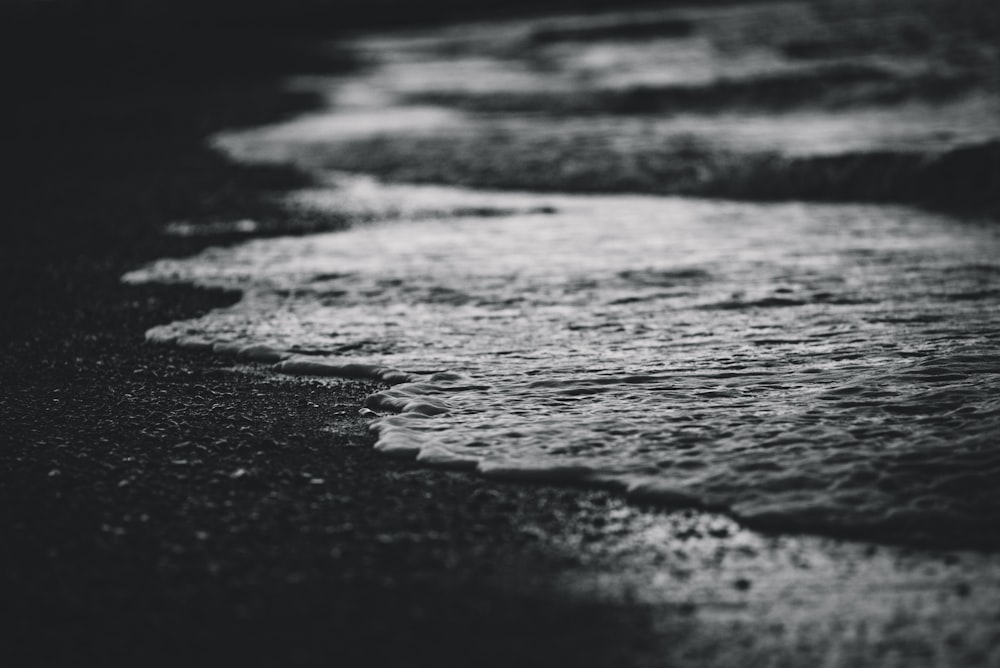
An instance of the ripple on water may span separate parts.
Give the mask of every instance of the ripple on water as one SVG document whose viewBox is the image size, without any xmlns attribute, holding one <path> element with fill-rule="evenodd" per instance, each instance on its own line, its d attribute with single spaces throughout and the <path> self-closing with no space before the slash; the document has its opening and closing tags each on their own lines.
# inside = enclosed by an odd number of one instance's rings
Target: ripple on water
<svg viewBox="0 0 1000 668">
<path fill-rule="evenodd" d="M 162 281 L 241 289 L 245 298 L 230 308 L 150 330 L 150 339 L 218 348 L 276 364 L 278 372 L 372 378 L 391 386 L 368 400 L 380 449 L 444 467 L 478 470 L 483 476 L 577 482 L 619 488 L 635 498 L 724 509 L 758 526 L 851 532 L 967 543 L 996 542 L 1000 516 L 1000 318 L 1000 230 L 897 207 L 761 205 L 658 198 L 545 196 L 546 215 L 441 218 L 360 226 L 342 233 L 255 241 L 181 260 L 163 260 L 125 277 L 131 282 Z M 479 193 L 497 207 L 523 208 L 531 195 Z"/>
</svg>

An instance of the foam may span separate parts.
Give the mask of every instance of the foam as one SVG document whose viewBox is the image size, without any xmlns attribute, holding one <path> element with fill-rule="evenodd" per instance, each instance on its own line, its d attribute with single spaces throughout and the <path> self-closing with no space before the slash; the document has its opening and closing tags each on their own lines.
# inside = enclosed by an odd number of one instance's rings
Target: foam
<svg viewBox="0 0 1000 668">
<path fill-rule="evenodd" d="M 205 348 L 236 359 L 266 363 L 279 374 L 357 378 L 385 385 L 365 402 L 379 450 L 441 468 L 473 471 L 484 477 L 604 487 L 638 501 L 724 510 L 752 525 L 790 529 L 831 530 L 958 542 L 988 541 L 1000 516 L 993 491 L 1000 482 L 1000 369 L 999 229 L 908 209 L 860 206 L 757 205 L 660 198 L 546 196 L 555 214 L 448 218 L 360 226 L 340 233 L 249 242 L 182 260 L 162 260 L 125 277 L 129 282 L 183 282 L 243 291 L 241 302 L 197 318 L 151 329 L 150 341 Z"/>
</svg>

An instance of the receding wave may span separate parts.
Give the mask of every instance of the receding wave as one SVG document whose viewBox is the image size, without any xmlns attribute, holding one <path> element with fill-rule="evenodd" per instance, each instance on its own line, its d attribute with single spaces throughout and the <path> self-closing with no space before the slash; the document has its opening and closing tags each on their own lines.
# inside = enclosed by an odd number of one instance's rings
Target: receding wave
<svg viewBox="0 0 1000 668">
<path fill-rule="evenodd" d="M 549 196 L 534 201 L 553 213 L 372 224 L 324 235 L 251 241 L 184 260 L 163 260 L 125 277 L 128 282 L 166 281 L 242 290 L 243 301 L 199 318 L 153 328 L 150 340 L 203 348 L 272 366 L 277 373 L 362 378 L 386 384 L 366 402 L 380 450 L 435 466 L 471 470 L 492 478 L 531 479 L 613 488 L 644 502 L 723 509 L 753 526 L 960 544 L 996 545 L 1000 510 L 1000 285 L 1000 229 L 899 207 L 762 205 L 629 196 Z M 455 197 L 490 197 L 497 207 L 532 207 L 530 194 L 466 193 Z"/>
</svg>

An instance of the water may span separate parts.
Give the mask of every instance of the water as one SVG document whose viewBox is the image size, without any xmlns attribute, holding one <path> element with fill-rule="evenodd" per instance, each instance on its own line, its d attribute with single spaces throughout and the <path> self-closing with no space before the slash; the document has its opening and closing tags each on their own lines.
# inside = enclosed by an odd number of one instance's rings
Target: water
<svg viewBox="0 0 1000 668">
<path fill-rule="evenodd" d="M 215 349 L 274 364 L 275 372 L 370 378 L 392 386 L 368 399 L 380 449 L 437 466 L 471 470 L 495 478 L 525 478 L 611 487 L 639 500 L 723 509 L 751 525 L 969 543 L 998 543 L 1000 506 L 1000 226 L 899 207 L 718 202 L 662 197 L 546 195 L 390 184 L 322 170 L 325 156 L 346 138 L 472 132 L 497 120 L 407 101 L 412 93 L 459 85 L 478 90 L 560 89 L 584 75 L 615 81 L 622 70 L 635 76 L 697 77 L 766 68 L 774 55 L 747 60 L 711 50 L 699 36 L 652 45 L 556 45 L 559 67 L 534 71 L 490 53 L 518 44 L 526 28 L 515 23 L 360 42 L 373 59 L 369 70 L 345 79 L 298 81 L 325 90 L 336 107 L 290 123 L 220 137 L 218 144 L 239 160 L 292 160 L 316 171 L 320 186 L 292 194 L 286 204 L 377 221 L 337 233 L 253 241 L 180 260 L 164 260 L 126 276 L 128 282 L 177 282 L 242 291 L 241 302 L 198 318 L 151 329 L 150 340 Z M 783 152 L 870 148 L 961 144 L 961 127 L 942 132 L 942 107 L 911 105 L 897 110 L 807 111 L 775 116 L 718 114 L 657 119 L 513 119 L 516 125 L 561 124 L 624 135 L 636 124 Z M 977 119 L 993 118 L 980 98 L 953 104 Z M 487 52 L 460 58 L 441 46 L 464 40 Z M 995 131 L 995 119 L 967 125 L 973 140 Z"/>
<path fill-rule="evenodd" d="M 199 344 L 264 345 L 278 358 L 306 350 L 276 365 L 277 371 L 385 378 L 397 385 L 369 399 L 381 450 L 413 455 L 431 465 L 473 469 L 492 477 L 524 477 L 612 485 L 642 499 L 723 508 L 750 522 L 788 527 L 875 529 L 896 533 L 995 532 L 1000 513 L 995 491 L 1000 471 L 1000 228 L 903 208 L 791 204 L 763 205 L 645 197 L 573 197 L 471 192 L 436 188 L 429 200 L 458 207 L 479 201 L 530 213 L 484 217 L 442 217 L 364 225 L 339 233 L 245 243 L 183 260 L 164 260 L 126 278 L 132 282 L 173 281 L 243 290 L 242 302 L 197 319 L 164 325 L 149 332 L 153 340 Z M 345 196 L 353 189 L 405 211 L 420 211 L 429 198 L 424 187 L 388 186 L 341 177 Z"/>
</svg>

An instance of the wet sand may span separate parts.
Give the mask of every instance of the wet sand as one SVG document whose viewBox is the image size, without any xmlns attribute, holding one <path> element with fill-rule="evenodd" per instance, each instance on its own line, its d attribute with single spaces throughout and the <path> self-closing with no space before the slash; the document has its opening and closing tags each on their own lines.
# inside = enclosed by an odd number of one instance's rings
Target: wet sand
<svg viewBox="0 0 1000 668">
<path fill-rule="evenodd" d="M 145 329 L 232 303 L 235 295 L 178 288 L 121 286 L 120 275 L 160 256 L 187 254 L 243 235 L 170 236 L 161 227 L 182 220 L 197 224 L 253 218 L 270 234 L 304 225 L 261 194 L 309 181 L 291 170 L 234 165 L 204 147 L 206 134 L 226 126 L 265 123 L 310 101 L 283 95 L 266 79 L 208 96 L 203 89 L 146 89 L 143 97 L 104 92 L 73 103 L 73 90 L 46 84 L 63 103 L 56 108 L 23 90 L 14 114 L 19 132 L 7 158 L 21 167 L 5 204 L 5 241 L 0 254 L 3 290 L 0 461 L 0 570 L 7 665 L 107 664 L 272 665 L 625 665 L 998 665 L 1000 569 L 995 555 L 748 533 L 723 518 L 688 510 L 672 512 L 627 505 L 600 492 L 486 482 L 420 467 L 376 454 L 356 408 L 373 387 L 362 383 L 277 380 L 252 363 L 144 344 Z M 320 217 L 308 221 L 309 229 L 335 229 L 345 221 Z M 60 131 L 70 114 L 88 121 Z"/>
</svg>

